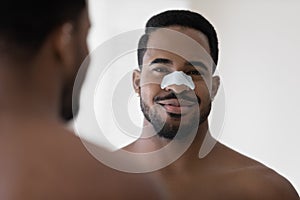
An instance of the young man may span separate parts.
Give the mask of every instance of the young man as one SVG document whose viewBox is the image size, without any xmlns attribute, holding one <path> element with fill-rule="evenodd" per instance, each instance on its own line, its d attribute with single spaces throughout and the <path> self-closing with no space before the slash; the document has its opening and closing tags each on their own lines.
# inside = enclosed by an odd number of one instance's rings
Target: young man
<svg viewBox="0 0 300 200">
<path fill-rule="evenodd" d="M 1 2 L 0 11 L 0 137 L 0 199 L 20 199 L 24 200 L 41 199 L 139 199 L 146 197 L 152 199 L 160 198 L 160 193 L 154 184 L 143 176 L 121 173 L 104 166 L 90 155 L 77 137 L 65 128 L 65 122 L 73 117 L 72 110 L 72 90 L 76 74 L 88 51 L 86 40 L 90 24 L 85 0 L 49 0 L 45 1 L 35 0 L 25 1 L 12 0 Z"/>
<path fill-rule="evenodd" d="M 156 152 L 172 143 L 177 145 L 161 154 L 162 160 L 175 155 L 181 144 L 188 145 L 186 151 L 179 158 L 169 165 L 152 173 L 153 175 L 163 179 L 167 188 L 173 199 L 253 199 L 272 200 L 295 199 L 299 198 L 295 190 L 287 180 L 270 169 L 258 162 L 238 153 L 215 140 L 211 136 L 209 141 L 213 147 L 204 158 L 199 158 L 199 149 L 204 145 L 205 137 L 210 137 L 208 119 L 211 108 L 211 103 L 217 92 L 220 81 L 219 76 L 213 76 L 218 59 L 218 43 L 216 33 L 212 25 L 199 14 L 188 11 L 173 10 L 164 12 L 152 17 L 147 23 L 145 33 L 139 41 L 138 54 L 139 70 L 135 70 L 133 74 L 133 85 L 140 98 L 141 109 L 145 117 L 143 132 L 147 137 L 141 138 L 124 149 L 128 151 L 142 153 Z M 186 143 L 187 138 L 193 138 L 192 143 Z"/>
</svg>

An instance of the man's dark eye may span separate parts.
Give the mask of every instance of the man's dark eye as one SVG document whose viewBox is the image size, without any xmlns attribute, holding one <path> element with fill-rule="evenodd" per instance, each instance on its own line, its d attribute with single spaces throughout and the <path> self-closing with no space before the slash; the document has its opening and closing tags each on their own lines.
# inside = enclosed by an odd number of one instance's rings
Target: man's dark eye
<svg viewBox="0 0 300 200">
<path fill-rule="evenodd" d="M 203 75 L 197 70 L 192 71 L 186 72 L 187 75 Z"/>
<path fill-rule="evenodd" d="M 164 73 L 168 73 L 169 71 L 169 70 L 165 68 L 158 67 L 153 69 L 153 70 L 157 72 Z"/>
</svg>

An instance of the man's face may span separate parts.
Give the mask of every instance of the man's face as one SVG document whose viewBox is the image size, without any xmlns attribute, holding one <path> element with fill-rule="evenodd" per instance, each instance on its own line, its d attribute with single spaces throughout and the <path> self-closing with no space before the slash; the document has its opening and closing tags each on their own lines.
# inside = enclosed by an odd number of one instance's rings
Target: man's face
<svg viewBox="0 0 300 200">
<path fill-rule="evenodd" d="M 179 128 L 185 132 L 188 133 L 198 128 L 199 124 L 203 123 L 207 118 L 210 112 L 211 106 L 212 70 L 212 62 L 208 55 L 210 51 L 207 38 L 201 32 L 188 28 L 182 28 L 177 26 L 169 28 L 184 34 L 184 37 L 188 37 L 187 41 L 180 35 L 169 35 L 162 30 L 158 29 L 150 35 L 147 47 L 156 47 L 147 50 L 144 55 L 142 68 L 141 72 L 135 72 L 134 77 L 134 82 L 138 83 L 136 90 L 140 95 L 140 104 L 145 117 L 153 126 L 158 135 L 170 139 L 174 138 Z M 161 90 L 160 83 L 164 76 L 175 71 L 181 71 L 192 77 L 195 87 L 194 91 L 184 86 L 171 85 Z M 198 47 L 193 47 L 189 43 L 188 39 L 192 39 L 196 43 Z M 175 43 L 180 45 L 173 45 Z"/>
<path fill-rule="evenodd" d="M 88 54 L 89 52 L 87 44 L 87 37 L 90 26 L 90 23 L 87 9 L 84 9 L 80 16 L 75 29 L 72 34 L 72 43 L 73 47 L 70 53 L 73 61 L 71 65 L 70 70 L 66 78 L 65 83 L 62 94 L 62 101 L 61 114 L 64 120 L 69 120 L 73 118 L 78 113 L 79 107 L 79 92 L 76 92 L 77 96 L 73 97 L 73 103 L 72 100 L 72 96 L 73 88 L 77 73 L 82 63 Z M 80 90 L 83 82 L 87 68 L 85 69 L 80 69 L 85 71 L 81 73 L 82 77 L 77 77 L 77 80 L 80 81 L 80 84 L 76 84 L 80 87 L 73 90 Z M 89 66 L 86 63 L 85 66 Z M 72 102 L 73 104 L 73 110 L 72 107 Z"/>
</svg>

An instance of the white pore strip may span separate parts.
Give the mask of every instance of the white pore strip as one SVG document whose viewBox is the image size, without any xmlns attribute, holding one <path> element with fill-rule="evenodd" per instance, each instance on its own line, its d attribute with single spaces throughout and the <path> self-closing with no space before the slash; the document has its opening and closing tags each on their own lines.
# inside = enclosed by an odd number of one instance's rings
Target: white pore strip
<svg viewBox="0 0 300 200">
<path fill-rule="evenodd" d="M 188 87 L 192 90 L 194 90 L 195 86 L 191 77 L 185 74 L 184 72 L 180 71 L 175 71 L 165 76 L 164 77 L 161 83 L 161 88 L 163 89 L 167 87 L 168 86 L 175 85 L 173 84 L 180 85 L 184 85 Z"/>
</svg>

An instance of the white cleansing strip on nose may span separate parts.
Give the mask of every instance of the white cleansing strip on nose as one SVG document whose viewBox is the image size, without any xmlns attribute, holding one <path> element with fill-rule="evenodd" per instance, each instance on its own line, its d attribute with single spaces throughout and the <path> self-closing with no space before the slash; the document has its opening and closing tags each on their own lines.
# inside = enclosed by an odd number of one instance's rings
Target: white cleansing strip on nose
<svg viewBox="0 0 300 200">
<path fill-rule="evenodd" d="M 168 86 L 175 85 L 173 84 L 180 85 L 184 85 L 188 87 L 193 90 L 194 90 L 195 86 L 193 81 L 191 77 L 185 74 L 184 72 L 180 71 L 175 71 L 165 76 L 164 77 L 161 83 L 161 88 L 164 89 Z"/>
</svg>

